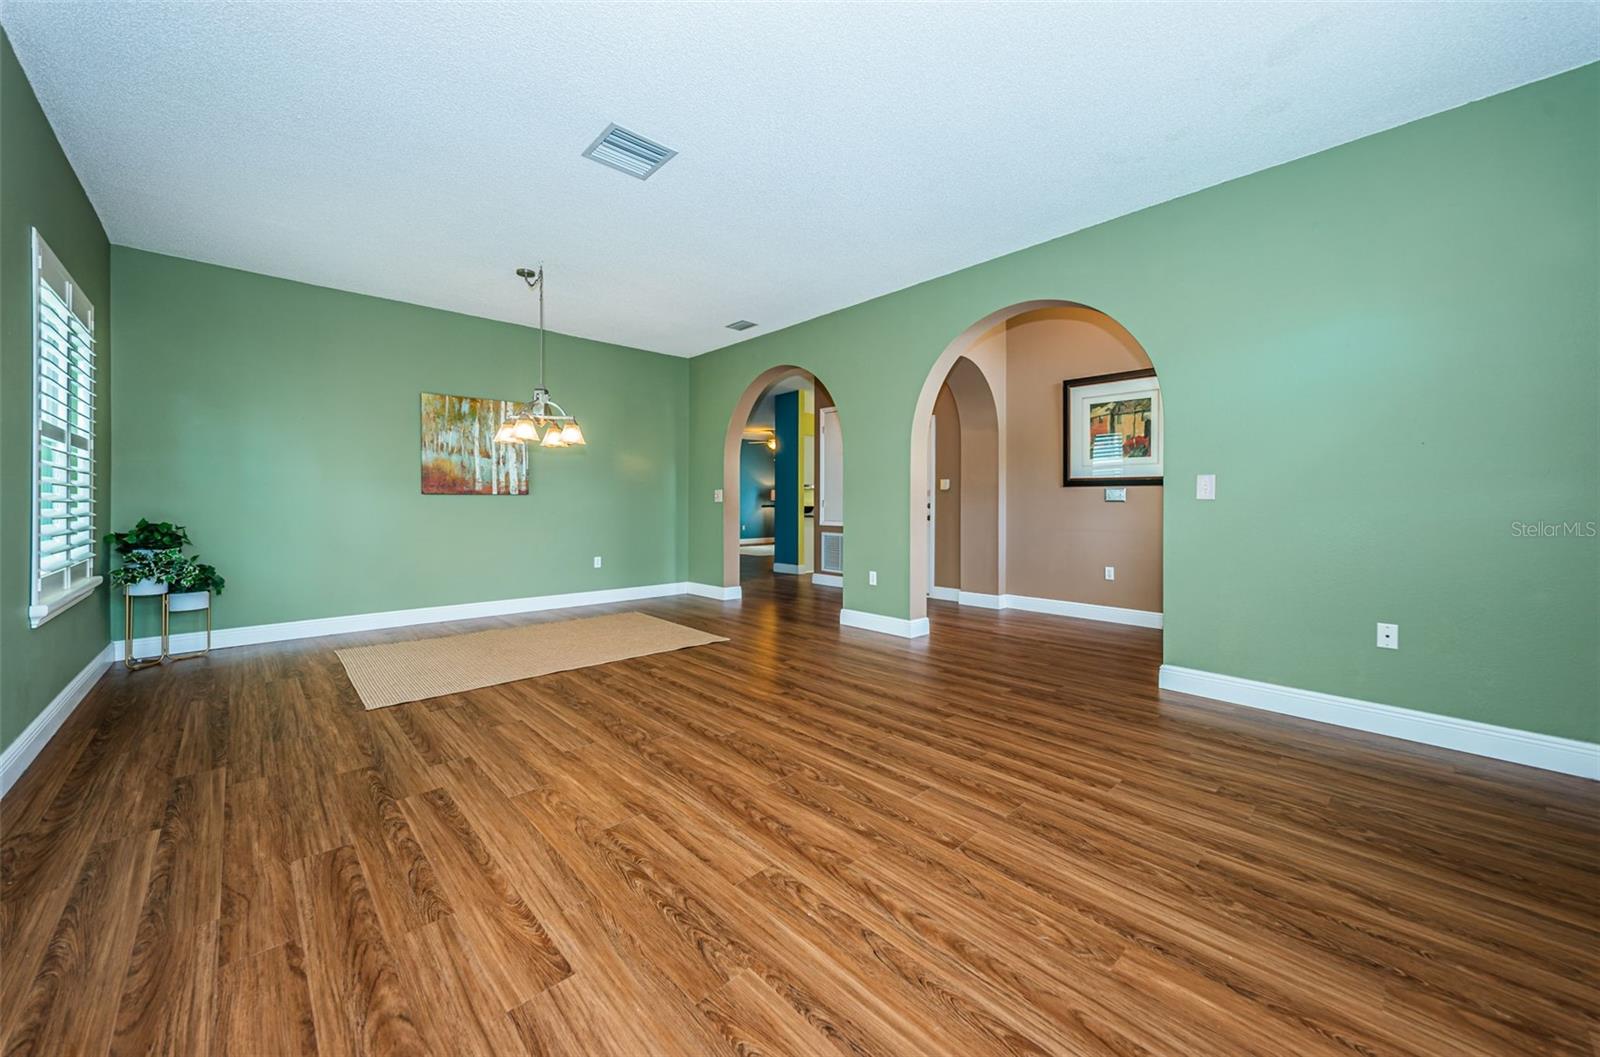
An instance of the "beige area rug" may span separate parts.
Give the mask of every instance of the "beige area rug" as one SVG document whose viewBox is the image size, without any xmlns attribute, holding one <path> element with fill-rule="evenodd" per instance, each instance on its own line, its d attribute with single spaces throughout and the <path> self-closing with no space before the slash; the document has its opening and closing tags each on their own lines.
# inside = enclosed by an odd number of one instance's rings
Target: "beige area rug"
<svg viewBox="0 0 1600 1057">
<path fill-rule="evenodd" d="M 728 639 L 640 613 L 625 613 L 336 650 L 366 709 L 371 710 L 482 687 L 717 642 Z"/>
</svg>

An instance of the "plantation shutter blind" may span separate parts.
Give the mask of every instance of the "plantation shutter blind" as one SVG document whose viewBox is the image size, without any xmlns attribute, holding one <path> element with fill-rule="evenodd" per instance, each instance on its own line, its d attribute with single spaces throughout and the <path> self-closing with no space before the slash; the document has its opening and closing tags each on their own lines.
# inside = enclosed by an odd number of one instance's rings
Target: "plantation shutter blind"
<svg viewBox="0 0 1600 1057">
<path fill-rule="evenodd" d="M 94 450 L 96 373 L 93 305 L 35 230 L 34 235 L 35 306 L 35 538 L 31 619 L 35 627 L 100 583 L 95 574 L 95 454 Z"/>
</svg>

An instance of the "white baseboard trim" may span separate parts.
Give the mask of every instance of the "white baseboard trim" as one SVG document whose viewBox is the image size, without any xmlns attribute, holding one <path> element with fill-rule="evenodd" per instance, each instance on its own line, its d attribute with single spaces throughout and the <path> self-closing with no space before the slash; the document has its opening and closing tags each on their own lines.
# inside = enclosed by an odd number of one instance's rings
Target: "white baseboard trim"
<svg viewBox="0 0 1600 1057">
<path fill-rule="evenodd" d="M 99 680 L 113 659 L 109 644 L 79 672 L 34 719 L 17 738 L 0 753 L 0 797 L 8 792 Z"/>
<path fill-rule="evenodd" d="M 783 563 L 774 561 L 773 566 L 773 572 L 777 574 L 800 575 L 810 572 L 810 567 L 801 564 Z"/>
<path fill-rule="evenodd" d="M 740 588 L 682 582 L 623 588 L 617 588 L 311 619 L 214 630 L 213 648 L 225 648 L 407 626 L 606 604 L 688 594 L 723 601 L 740 599 Z M 188 632 L 171 635 L 172 652 L 187 652 L 204 647 L 204 632 Z M 135 640 L 135 655 L 148 656 L 160 651 L 159 639 L 153 636 Z M 124 643 L 120 639 L 112 643 L 112 660 L 123 660 Z"/>
<path fill-rule="evenodd" d="M 1160 666 L 1159 687 L 1249 707 L 1600 781 L 1600 744 L 1585 742 L 1237 677 L 1170 665 Z"/>
<path fill-rule="evenodd" d="M 698 597 L 706 598 L 719 601 L 739 601 L 742 597 L 742 589 L 739 585 L 729 586 L 721 586 L 692 582 L 687 582 L 680 585 L 683 593 Z"/>
<path fill-rule="evenodd" d="M 897 618 L 853 609 L 841 609 L 839 619 L 840 625 L 872 631 L 909 639 L 927 636 L 929 632 L 929 623 L 926 617 L 914 619 Z"/>
<path fill-rule="evenodd" d="M 1004 594 L 1001 608 L 1012 609 L 1158 629 L 1163 627 L 1163 616 L 1161 612 L 1147 611 L 1011 594 Z M 967 593 L 963 592 L 963 604 Z"/>
<path fill-rule="evenodd" d="M 844 584 L 842 575 L 817 572 L 813 572 L 811 577 L 813 585 L 837 588 L 843 588 Z"/>
<path fill-rule="evenodd" d="M 935 586 L 929 590 L 929 597 L 937 600 L 957 602 L 962 605 L 993 610 L 1015 609 L 1024 611 L 1160 629 L 1163 625 L 1163 613 L 1012 594 L 992 594 L 959 590 L 955 588 Z"/>
</svg>

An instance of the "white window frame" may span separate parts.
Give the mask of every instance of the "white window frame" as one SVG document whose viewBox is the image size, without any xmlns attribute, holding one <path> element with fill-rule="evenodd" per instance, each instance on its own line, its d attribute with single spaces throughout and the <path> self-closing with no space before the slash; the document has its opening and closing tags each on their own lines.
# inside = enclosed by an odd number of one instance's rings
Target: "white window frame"
<svg viewBox="0 0 1600 1057">
<path fill-rule="evenodd" d="M 46 281 L 87 333 L 91 401 L 98 397 L 93 304 L 45 242 L 37 230 L 32 231 L 32 338 L 33 342 L 32 437 L 30 560 L 30 627 L 37 628 L 94 593 L 104 580 L 98 573 L 96 433 L 98 428 L 97 406 L 90 404 L 87 454 L 89 467 L 87 557 L 45 575 L 62 577 L 63 585 L 53 590 L 44 590 L 41 569 L 43 542 L 41 537 L 42 465 L 44 430 L 41 418 L 44 369 L 41 287 Z M 69 403 L 66 447 L 69 475 L 72 459 L 71 400 L 76 374 L 69 338 L 67 389 Z"/>
</svg>

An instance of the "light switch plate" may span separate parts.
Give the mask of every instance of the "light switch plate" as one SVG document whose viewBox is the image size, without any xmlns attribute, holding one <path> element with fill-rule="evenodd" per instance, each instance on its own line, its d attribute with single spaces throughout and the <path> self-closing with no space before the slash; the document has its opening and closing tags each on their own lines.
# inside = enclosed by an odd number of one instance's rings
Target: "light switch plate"
<svg viewBox="0 0 1600 1057">
<path fill-rule="evenodd" d="M 723 489 L 715 489 L 713 493 L 713 501 L 720 504 L 724 502 L 724 493 Z"/>
<path fill-rule="evenodd" d="M 1216 494 L 1216 478 L 1214 474 L 1201 474 L 1196 476 L 1196 500 L 1215 500 Z"/>
<path fill-rule="evenodd" d="M 1121 487 L 1117 488 L 1106 488 L 1104 491 L 1104 500 L 1107 502 L 1126 502 L 1127 496 L 1127 489 Z"/>
<path fill-rule="evenodd" d="M 597 569 L 602 568 L 602 556 L 596 555 L 593 559 L 593 567 Z"/>
<path fill-rule="evenodd" d="M 1104 579 L 1107 581 L 1115 581 L 1115 566 L 1104 566 Z"/>
<path fill-rule="evenodd" d="M 1376 644 L 1378 648 L 1399 650 L 1398 624 L 1379 622 L 1376 626 Z"/>
<path fill-rule="evenodd" d="M 878 575 L 876 570 L 870 570 L 868 578 L 869 586 L 877 586 L 877 577 Z"/>
<path fill-rule="evenodd" d="M 951 487 L 951 480 L 947 478 L 939 478 L 939 491 L 949 491 Z"/>
</svg>

